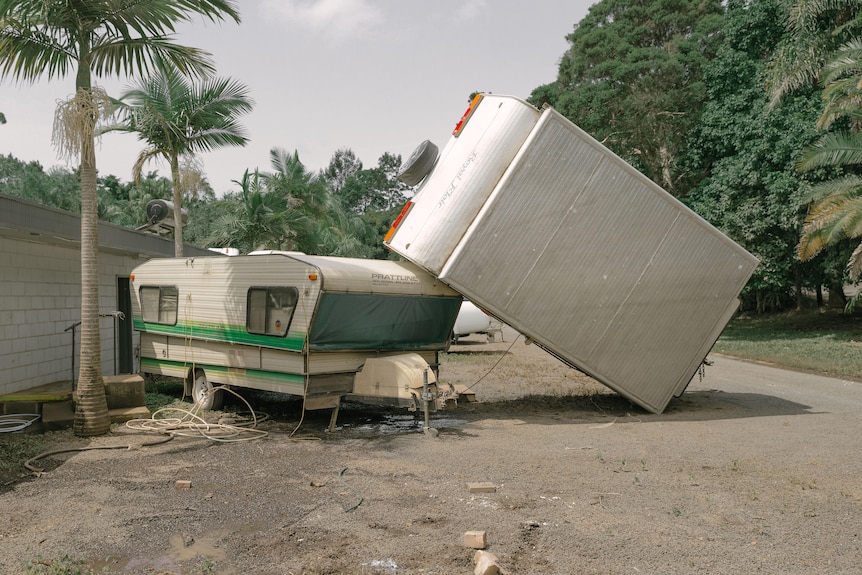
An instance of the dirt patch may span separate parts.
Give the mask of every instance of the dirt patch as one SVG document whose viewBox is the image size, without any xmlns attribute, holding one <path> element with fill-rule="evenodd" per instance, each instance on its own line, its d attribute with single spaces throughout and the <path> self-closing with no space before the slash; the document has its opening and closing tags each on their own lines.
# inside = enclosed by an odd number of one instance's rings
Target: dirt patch
<svg viewBox="0 0 862 575">
<path fill-rule="evenodd" d="M 0 573 L 29 573 L 25 563 L 41 557 L 47 563 L 66 554 L 98 572 L 141 574 L 471 574 L 473 551 L 462 544 L 465 531 L 486 531 L 489 549 L 511 574 L 751 573 L 857 573 L 862 549 L 862 466 L 857 455 L 860 431 L 858 384 L 847 383 L 838 393 L 803 396 L 785 387 L 786 373 L 757 366 L 771 375 L 750 385 L 732 361 L 712 367 L 661 415 L 649 414 L 506 331 L 506 341 L 490 344 L 477 340 L 453 348 L 441 370 L 441 380 L 473 386 L 480 400 L 432 418 L 438 437 L 422 434 L 422 421 L 400 411 L 345 405 L 336 434 L 326 434 L 329 412 L 308 412 L 303 419 L 299 402 L 268 399 L 265 404 L 273 416 L 259 426 L 270 434 L 256 441 L 229 443 L 182 437 L 157 446 L 119 450 L 83 451 L 53 456 L 39 462 L 50 471 L 7 487 L 0 495 Z M 142 434 L 122 427 L 88 445 L 141 445 Z M 491 482 L 495 493 L 470 493 L 467 483 Z M 175 488 L 178 480 L 190 481 L 190 488 Z"/>
</svg>

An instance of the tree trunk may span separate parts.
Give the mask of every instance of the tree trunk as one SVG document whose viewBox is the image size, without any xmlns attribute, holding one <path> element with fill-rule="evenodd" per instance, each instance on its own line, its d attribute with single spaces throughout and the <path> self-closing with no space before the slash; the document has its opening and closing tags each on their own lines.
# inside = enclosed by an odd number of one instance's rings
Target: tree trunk
<svg viewBox="0 0 862 575">
<path fill-rule="evenodd" d="M 94 147 L 82 151 L 80 168 L 81 190 L 81 337 L 78 386 L 76 393 L 76 404 L 74 424 L 74 434 L 82 436 L 100 435 L 109 431 L 110 425 L 101 368 L 101 342 L 99 324 L 99 271 L 98 218 L 95 155 Z"/>
<path fill-rule="evenodd" d="M 797 311 L 802 309 L 804 305 L 803 284 L 803 279 L 801 267 L 798 263 L 793 264 L 794 280 L 794 287 L 796 303 L 796 309 Z"/>
<path fill-rule="evenodd" d="M 840 308 L 842 309 L 846 306 L 847 300 L 843 290 L 843 283 L 840 279 L 836 280 L 830 281 L 828 299 L 828 304 L 830 308 Z"/>
<path fill-rule="evenodd" d="M 183 224 L 182 217 L 181 192 L 181 187 L 178 158 L 175 154 L 171 158 L 171 168 L 173 191 L 172 200 L 174 207 L 174 230 L 175 258 L 183 257 L 183 239 L 182 228 Z"/>
</svg>

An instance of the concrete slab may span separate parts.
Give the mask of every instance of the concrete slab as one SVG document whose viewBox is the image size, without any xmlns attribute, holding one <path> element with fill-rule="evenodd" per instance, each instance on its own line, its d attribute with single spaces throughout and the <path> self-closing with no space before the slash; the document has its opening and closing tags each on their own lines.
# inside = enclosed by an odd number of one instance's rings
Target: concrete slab
<svg viewBox="0 0 862 575">
<path fill-rule="evenodd" d="M 68 428 L 72 426 L 74 422 L 74 411 L 70 400 L 65 402 L 50 402 L 42 404 L 42 423 L 44 428 L 48 430 Z"/>
<path fill-rule="evenodd" d="M 143 378 L 137 374 L 124 374 L 126 375 L 106 376 L 103 377 L 107 404 L 109 409 L 130 408 L 145 405 L 145 386 Z"/>
</svg>

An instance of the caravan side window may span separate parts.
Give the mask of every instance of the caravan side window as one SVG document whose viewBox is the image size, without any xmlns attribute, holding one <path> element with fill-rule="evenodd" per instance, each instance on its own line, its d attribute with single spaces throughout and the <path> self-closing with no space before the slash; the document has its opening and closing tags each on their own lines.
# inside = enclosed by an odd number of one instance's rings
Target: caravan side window
<svg viewBox="0 0 862 575">
<path fill-rule="evenodd" d="M 176 325 L 177 321 L 178 295 L 178 290 L 176 286 L 142 286 L 139 291 L 140 295 L 142 318 L 144 322 L 172 325 Z"/>
<path fill-rule="evenodd" d="M 279 336 L 285 336 L 291 321 L 298 297 L 298 290 L 293 287 L 253 287 L 248 290 L 247 301 L 247 330 L 251 333 Z"/>
</svg>

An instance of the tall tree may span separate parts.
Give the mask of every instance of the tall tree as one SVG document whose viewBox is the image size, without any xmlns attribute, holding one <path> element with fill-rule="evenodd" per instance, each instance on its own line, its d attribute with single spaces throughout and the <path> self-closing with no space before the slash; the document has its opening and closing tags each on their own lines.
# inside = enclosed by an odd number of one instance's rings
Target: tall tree
<svg viewBox="0 0 862 575">
<path fill-rule="evenodd" d="M 329 164 L 322 174 L 324 178 L 328 183 L 332 192 L 337 195 L 341 192 L 348 178 L 352 177 L 363 168 L 363 164 L 351 149 L 347 148 L 343 148 L 336 151 L 333 155 Z"/>
<path fill-rule="evenodd" d="M 107 96 L 94 89 L 93 76 L 145 73 L 152 68 L 153 58 L 160 58 L 188 74 L 207 74 L 213 70 L 207 52 L 173 43 L 171 36 L 177 23 L 199 14 L 215 22 L 230 18 L 239 23 L 239 11 L 232 0 L 77 0 L 73 2 L 46 2 L 42 0 L 0 0 L 0 76 L 27 82 L 64 77 L 71 72 L 75 74 L 75 95 L 61 109 L 69 113 L 61 127 L 61 152 L 80 159 L 81 211 L 81 283 L 82 293 L 80 362 L 74 430 L 78 435 L 96 435 L 106 433 L 110 427 L 101 369 L 99 310 L 98 221 L 95 140 L 95 127 L 104 111 Z"/>
<path fill-rule="evenodd" d="M 684 154 L 689 133 L 698 122 L 705 91 L 702 75 L 703 67 L 715 51 L 723 12 L 721 0 L 602 0 L 591 7 L 587 15 L 567 38 L 571 46 L 561 59 L 557 81 L 553 85 L 537 88 L 530 97 L 533 104 L 540 106 L 546 101 L 571 120 L 638 168 L 654 181 L 675 195 L 685 195 L 688 185 L 679 164 Z"/>
<path fill-rule="evenodd" d="M 817 94 L 810 89 L 787 99 L 778 110 L 767 108 L 768 95 L 763 88 L 767 61 L 785 33 L 780 15 L 786 13 L 786 4 L 780 0 L 729 0 L 722 35 L 722 43 L 715 58 L 706 68 L 707 98 L 700 123 L 692 137 L 688 159 L 688 170 L 703 175 L 699 185 L 691 192 L 687 201 L 692 208 L 762 260 L 742 294 L 745 308 L 761 312 L 782 309 L 800 302 L 804 272 L 795 256 L 795 248 L 804 213 L 801 203 L 803 179 L 794 168 L 800 152 L 816 138 L 813 124 L 818 112 Z"/>
<path fill-rule="evenodd" d="M 139 139 L 147 142 L 148 147 L 141 151 L 133 168 L 134 179 L 139 182 L 143 167 L 148 161 L 158 158 L 164 159 L 170 167 L 173 188 L 175 257 L 181 257 L 183 253 L 182 193 L 188 189 L 186 182 L 188 174 L 195 174 L 195 170 L 181 170 L 181 160 L 224 146 L 243 146 L 249 141 L 238 120 L 239 116 L 252 110 L 253 104 L 246 86 L 228 78 L 206 78 L 200 81 L 194 81 L 179 73 L 177 69 L 159 60 L 153 75 L 141 79 L 113 102 L 121 120 L 103 130 L 137 133 Z"/>
</svg>

